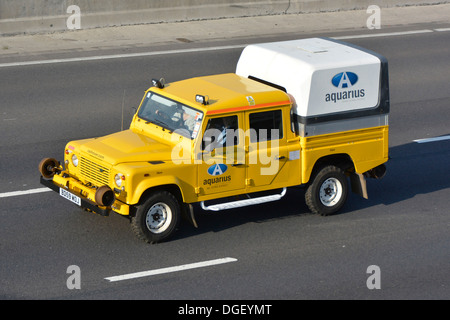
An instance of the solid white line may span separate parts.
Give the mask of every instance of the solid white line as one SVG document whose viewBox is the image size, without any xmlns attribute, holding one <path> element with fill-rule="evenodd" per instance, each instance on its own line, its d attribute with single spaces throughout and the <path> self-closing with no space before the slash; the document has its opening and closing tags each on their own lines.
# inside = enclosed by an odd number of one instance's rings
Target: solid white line
<svg viewBox="0 0 450 320">
<path fill-rule="evenodd" d="M 182 265 L 178 266 L 152 270 L 148 271 L 139 272 L 128 274 L 103 278 L 111 282 L 133 279 L 137 278 L 150 276 L 181 271 L 192 269 L 222 264 L 238 261 L 236 260 L 238 259 L 226 257 L 228 258 L 224 258 L 206 261 Z"/>
<path fill-rule="evenodd" d="M 450 31 L 450 28 L 438 28 L 433 30 L 436 30 L 434 31 L 441 32 Z"/>
<path fill-rule="evenodd" d="M 394 36 L 405 35 L 416 34 L 429 33 L 434 31 L 429 29 L 428 29 L 425 29 L 421 30 L 405 31 L 401 32 L 381 33 L 377 33 L 360 35 L 340 36 L 336 37 L 332 37 L 332 39 L 340 40 L 347 39 L 371 38 L 374 37 L 383 37 Z"/>
<path fill-rule="evenodd" d="M 29 61 L 6 63 L 1 63 L 0 68 L 7 67 L 11 67 L 35 65 L 50 64 L 76 62 L 91 61 L 112 59 L 116 59 L 140 57 L 164 55 L 186 53 L 213 51 L 244 48 L 248 44 L 242 44 L 240 45 L 218 46 L 213 47 L 193 48 L 187 49 L 169 50 L 149 52 L 133 53 L 125 54 L 107 55 L 59 59 Z M 383 37 L 405 35 L 434 32 L 433 30 L 426 29 L 422 30 L 417 30 L 400 32 L 382 33 L 373 33 L 361 35 L 355 35 L 332 37 L 331 38 L 336 40 L 353 39 L 379 37 Z M 445 27 L 440 29 L 434 29 L 437 31 L 447 31 Z"/>
<path fill-rule="evenodd" d="M 445 135 L 447 136 L 443 136 L 431 138 L 420 139 L 414 140 L 413 141 L 417 143 L 426 143 L 445 140 L 450 140 L 450 135 Z"/>
<path fill-rule="evenodd" d="M 114 59 L 129 58 L 151 56 L 185 53 L 222 50 L 241 48 L 245 47 L 245 45 L 231 45 L 229 46 L 221 46 L 202 48 L 181 49 L 177 50 L 169 50 L 161 51 L 147 52 L 124 54 L 108 55 L 85 57 L 70 58 L 60 59 L 42 60 L 7 63 L 0 64 L 0 68 L 4 67 L 27 66 L 32 65 L 51 64 L 62 63 L 75 62 L 90 61 L 101 60 Z"/>
<path fill-rule="evenodd" d="M 0 193 L 0 198 L 3 198 L 17 196 L 33 194 L 45 192 L 52 191 L 51 189 L 45 187 L 43 188 L 39 188 L 22 191 L 17 191 L 2 193 Z"/>
</svg>

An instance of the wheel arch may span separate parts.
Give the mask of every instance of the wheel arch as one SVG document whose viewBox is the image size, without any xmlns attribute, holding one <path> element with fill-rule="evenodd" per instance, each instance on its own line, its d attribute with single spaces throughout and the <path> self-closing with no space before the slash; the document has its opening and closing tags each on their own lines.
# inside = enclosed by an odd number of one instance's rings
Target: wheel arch
<svg viewBox="0 0 450 320">
<path fill-rule="evenodd" d="M 159 191 L 165 191 L 169 192 L 174 195 L 177 200 L 179 201 L 180 205 L 184 202 L 183 198 L 184 200 L 183 194 L 180 188 L 177 184 L 172 183 L 170 184 L 160 185 L 147 188 L 141 195 L 137 204 L 142 204 L 145 200 L 151 193 Z"/>
<path fill-rule="evenodd" d="M 336 154 L 324 156 L 317 160 L 309 173 L 308 177 L 305 180 L 309 182 L 321 169 L 329 165 L 333 165 L 338 167 L 342 169 L 347 175 L 353 171 L 354 171 L 354 163 L 351 157 L 348 154 L 342 153 L 340 154 Z"/>
</svg>

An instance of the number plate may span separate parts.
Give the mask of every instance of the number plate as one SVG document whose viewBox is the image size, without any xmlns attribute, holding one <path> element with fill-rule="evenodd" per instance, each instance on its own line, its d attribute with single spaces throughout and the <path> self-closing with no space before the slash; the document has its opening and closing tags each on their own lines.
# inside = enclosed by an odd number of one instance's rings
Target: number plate
<svg viewBox="0 0 450 320">
<path fill-rule="evenodd" d="M 78 205 L 79 206 L 81 206 L 81 198 L 73 194 L 62 188 L 60 188 L 60 193 L 59 191 L 60 196 L 61 196 L 66 199 Z"/>
</svg>

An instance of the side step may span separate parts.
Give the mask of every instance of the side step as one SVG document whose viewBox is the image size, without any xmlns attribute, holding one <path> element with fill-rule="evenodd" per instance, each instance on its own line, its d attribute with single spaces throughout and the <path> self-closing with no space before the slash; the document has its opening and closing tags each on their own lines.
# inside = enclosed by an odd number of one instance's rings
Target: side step
<svg viewBox="0 0 450 320">
<path fill-rule="evenodd" d="M 232 209 L 247 206 L 275 201 L 279 200 L 286 194 L 287 188 L 283 188 L 282 193 L 268 196 L 264 196 L 256 198 L 240 200 L 229 202 L 217 204 L 209 206 L 205 206 L 204 201 L 200 203 L 202 210 L 218 211 L 228 209 Z"/>
</svg>

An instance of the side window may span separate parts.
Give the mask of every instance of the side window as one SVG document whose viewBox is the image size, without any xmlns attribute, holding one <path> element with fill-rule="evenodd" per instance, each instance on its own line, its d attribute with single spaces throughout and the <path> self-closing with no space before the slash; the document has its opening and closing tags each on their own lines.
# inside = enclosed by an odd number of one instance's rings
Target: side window
<svg viewBox="0 0 450 320">
<path fill-rule="evenodd" d="M 202 149 L 210 151 L 218 147 L 227 147 L 237 145 L 239 144 L 238 125 L 238 116 L 228 116 L 226 117 L 222 117 L 209 119 L 206 128 L 205 132 L 203 136 Z"/>
<path fill-rule="evenodd" d="M 282 111 L 280 110 L 274 110 L 265 112 L 251 113 L 249 116 L 249 121 L 251 133 L 250 136 L 250 141 L 253 143 L 263 141 L 275 140 L 283 138 Z"/>
</svg>

